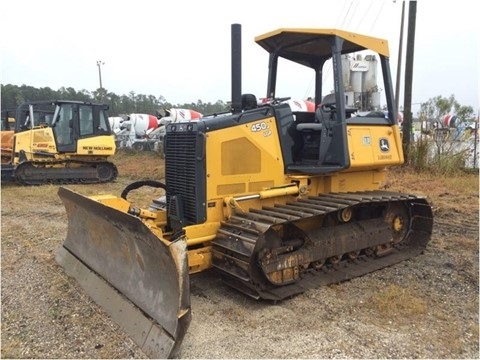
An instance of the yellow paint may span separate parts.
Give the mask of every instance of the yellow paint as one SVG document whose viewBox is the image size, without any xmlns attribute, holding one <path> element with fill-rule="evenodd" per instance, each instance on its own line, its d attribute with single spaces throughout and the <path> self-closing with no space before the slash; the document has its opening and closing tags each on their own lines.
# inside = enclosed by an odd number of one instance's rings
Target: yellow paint
<svg viewBox="0 0 480 360">
<path fill-rule="evenodd" d="M 116 149 L 115 144 L 115 140 L 113 135 L 103 135 L 101 136 L 91 137 L 89 138 L 79 139 L 77 145 L 77 154 L 80 155 L 109 156 L 114 155 Z"/>
<path fill-rule="evenodd" d="M 355 125 L 353 126 L 347 126 L 348 147 L 351 165 L 351 169 L 371 168 L 373 167 L 378 168 L 382 166 L 393 165 L 398 165 L 403 163 L 403 153 L 401 147 L 397 146 L 401 143 L 399 136 L 398 126 L 363 126 Z"/>
<path fill-rule="evenodd" d="M 72 159 L 79 157 L 84 160 L 104 158 L 114 155 L 116 149 L 114 135 L 104 135 L 77 140 L 77 150 L 69 153 L 59 153 L 54 138 L 53 129 L 49 127 L 39 127 L 28 131 L 20 132 L 15 135 L 15 150 L 16 156 L 13 163 L 19 163 L 18 152 L 23 149 L 28 160 L 35 160 L 39 161 L 50 160 L 54 158 L 59 159 Z M 48 158 L 36 155 L 36 153 L 48 153 L 52 154 L 52 158 Z"/>
<path fill-rule="evenodd" d="M 207 163 L 207 199 L 214 199 L 261 191 L 267 188 L 283 185 L 285 180 L 281 150 L 274 117 L 270 117 L 239 126 L 208 132 L 206 153 L 208 154 Z"/>
</svg>

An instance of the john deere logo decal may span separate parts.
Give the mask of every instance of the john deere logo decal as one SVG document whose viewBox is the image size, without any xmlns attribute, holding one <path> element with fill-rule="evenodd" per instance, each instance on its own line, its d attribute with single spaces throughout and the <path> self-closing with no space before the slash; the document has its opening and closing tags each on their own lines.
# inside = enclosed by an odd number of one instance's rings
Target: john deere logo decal
<svg viewBox="0 0 480 360">
<path fill-rule="evenodd" d="M 385 153 L 388 152 L 389 152 L 390 148 L 388 139 L 386 138 L 381 138 L 379 141 L 379 145 L 381 152 Z"/>
</svg>

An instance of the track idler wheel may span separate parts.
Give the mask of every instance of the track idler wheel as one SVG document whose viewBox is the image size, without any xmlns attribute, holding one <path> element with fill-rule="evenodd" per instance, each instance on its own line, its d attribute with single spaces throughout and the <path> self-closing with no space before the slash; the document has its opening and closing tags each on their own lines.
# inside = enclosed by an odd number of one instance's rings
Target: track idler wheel
<svg viewBox="0 0 480 360">
<path fill-rule="evenodd" d="M 387 207 L 385 215 L 385 220 L 387 224 L 391 227 L 392 237 L 392 244 L 398 244 L 404 239 L 407 232 L 409 221 L 409 217 L 407 209 L 402 203 L 392 203 Z"/>
<path fill-rule="evenodd" d="M 116 167 L 113 163 L 106 162 L 104 163 L 98 164 L 96 168 L 97 172 L 97 177 L 100 182 L 109 182 L 115 180 L 118 174 L 118 171 Z"/>
</svg>

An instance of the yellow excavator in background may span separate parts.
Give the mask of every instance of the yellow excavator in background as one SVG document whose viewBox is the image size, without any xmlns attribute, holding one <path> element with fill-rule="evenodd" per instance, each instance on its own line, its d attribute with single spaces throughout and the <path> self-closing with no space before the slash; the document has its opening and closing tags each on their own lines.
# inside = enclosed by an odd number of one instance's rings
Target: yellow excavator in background
<svg viewBox="0 0 480 360">
<path fill-rule="evenodd" d="M 77 101 L 55 100 L 53 101 L 39 101 L 22 103 L 16 110 L 14 130 L 9 129 L 1 130 L 2 152 L 1 177 L 2 181 L 14 181 L 24 185 L 39 185 L 49 183 L 59 184 L 74 183 L 88 183 L 109 182 L 115 180 L 118 174 L 117 168 L 112 162 L 108 161 L 108 157 L 114 154 L 116 150 L 114 136 L 111 131 L 107 113 L 108 105 Z"/>
<path fill-rule="evenodd" d="M 391 265 L 420 254 L 430 240 L 433 223 L 432 210 L 426 199 L 416 195 L 384 191 L 388 167 L 401 165 L 404 160 L 399 126 L 396 119 L 387 41 L 372 37 L 335 29 L 281 29 L 256 37 L 255 41 L 269 53 L 267 95 L 268 101 L 258 102 L 254 95 L 241 93 L 241 25 L 232 24 L 232 111 L 228 114 L 204 117 L 195 122 L 175 123 L 167 125 L 164 145 L 165 163 L 165 182 L 143 181 L 128 185 L 120 196 L 106 195 L 85 196 L 61 186 L 58 193 L 65 206 L 68 217 L 67 236 L 56 257 L 57 261 L 125 330 L 148 356 L 160 358 L 176 356 L 191 319 L 189 280 L 194 274 L 213 268 L 227 285 L 256 299 L 283 300 L 321 285 L 341 282 Z M 364 112 L 349 107 L 342 69 L 348 56 L 366 51 L 379 58 L 385 108 Z M 277 73 L 284 68 L 298 79 L 300 72 L 291 69 L 293 65 L 311 70 L 315 83 L 315 112 L 295 112 L 277 95 Z M 164 189 L 165 196 L 144 207 L 138 207 L 127 200 L 129 192 L 146 185 Z M 325 90 L 329 75 L 331 89 Z"/>
</svg>

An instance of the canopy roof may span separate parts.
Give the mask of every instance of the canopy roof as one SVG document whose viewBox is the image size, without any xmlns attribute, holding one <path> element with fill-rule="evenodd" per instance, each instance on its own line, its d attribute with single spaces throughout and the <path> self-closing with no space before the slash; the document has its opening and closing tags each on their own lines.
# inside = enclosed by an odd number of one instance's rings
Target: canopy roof
<svg viewBox="0 0 480 360">
<path fill-rule="evenodd" d="M 371 50 L 381 55 L 388 57 L 389 53 L 387 40 L 377 38 L 346 31 L 335 29 L 304 29 L 282 28 L 256 37 L 255 41 L 267 51 L 270 53 L 274 53 L 279 56 L 290 60 L 313 68 L 317 66 L 320 58 L 324 60 L 331 57 L 331 48 L 332 40 L 336 37 L 340 38 L 344 40 L 342 54 L 344 54 L 366 50 Z"/>
</svg>

